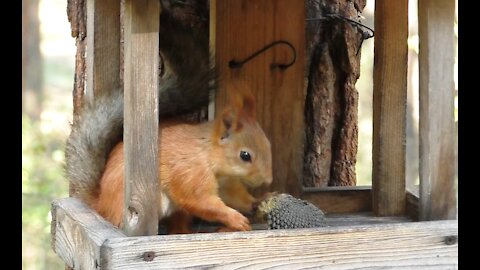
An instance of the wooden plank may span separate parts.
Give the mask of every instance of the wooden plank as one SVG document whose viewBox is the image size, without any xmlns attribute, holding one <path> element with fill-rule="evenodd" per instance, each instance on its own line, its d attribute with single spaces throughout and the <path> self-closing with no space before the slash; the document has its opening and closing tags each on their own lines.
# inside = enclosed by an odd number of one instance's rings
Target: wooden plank
<svg viewBox="0 0 480 270">
<path fill-rule="evenodd" d="M 159 123 L 158 116 L 159 54 L 159 24 L 160 4 L 158 0 L 147 0 L 141 1 L 125 0 L 124 28 L 124 77 L 125 109 L 124 114 L 125 124 L 124 128 L 125 170 L 125 191 L 123 228 L 127 235 L 152 235 L 157 234 L 159 217 L 157 196 L 158 190 L 158 127 Z"/>
<path fill-rule="evenodd" d="M 216 33 L 217 25 L 216 18 L 217 14 L 216 10 L 217 4 L 217 0 L 210 0 L 209 9 L 209 37 L 210 57 L 210 61 L 209 63 L 211 67 L 215 67 L 216 63 L 215 49 L 216 47 Z M 208 121 L 213 121 L 215 118 L 216 96 L 217 89 L 211 91 L 211 98 L 208 107 L 208 114 L 207 112 Z M 212 80 L 212 84 L 214 83 Z"/>
<path fill-rule="evenodd" d="M 401 217 L 394 216 L 392 217 L 380 217 L 374 216 L 370 210 L 369 212 L 343 213 L 325 214 L 325 224 L 330 227 L 335 226 L 348 226 L 357 225 L 380 224 L 410 222 L 413 220 L 408 217 L 403 216 Z M 206 232 L 217 232 L 223 225 L 216 223 L 210 223 L 202 221 L 197 221 L 192 224 L 192 228 L 197 231 Z M 268 224 L 257 221 L 259 220 L 255 220 L 251 225 L 253 230 L 268 230 Z M 165 230 L 158 234 L 167 234 Z"/>
<path fill-rule="evenodd" d="M 397 1 L 375 1 L 375 49 L 374 53 L 373 126 L 373 177 L 372 182 L 373 194 L 373 209 L 375 214 L 380 216 L 401 215 L 405 214 L 405 189 L 406 117 L 407 69 L 407 56 L 408 50 L 407 46 L 408 30 L 408 0 L 403 0 Z"/>
<path fill-rule="evenodd" d="M 216 104 L 215 111 L 217 115 L 222 112 L 229 96 L 235 91 L 252 91 L 257 103 L 256 114 L 259 122 L 272 144 L 273 164 L 273 182 L 270 189 L 281 192 L 287 192 L 296 195 L 300 195 L 303 164 L 304 112 L 305 90 L 303 86 L 304 82 L 304 72 L 305 28 L 304 21 L 305 5 L 303 1 L 278 0 L 269 0 L 243 1 L 212 1 L 213 6 L 210 20 L 215 23 L 211 44 L 215 55 L 215 62 L 218 69 L 220 79 L 216 96 Z M 229 68 L 228 63 L 232 60 L 242 60 L 276 40 L 285 40 L 291 43 L 296 49 L 296 63 L 284 70 L 277 68 L 271 69 L 271 63 L 289 63 L 294 55 L 289 47 L 281 44 L 273 47 L 254 58 L 240 68 Z"/>
<path fill-rule="evenodd" d="M 372 212 L 361 212 L 363 213 L 345 214 L 330 214 L 325 216 L 326 220 L 326 224 L 329 226 L 338 226 L 367 225 L 379 224 L 400 223 L 411 222 L 411 219 L 403 216 L 401 217 L 394 216 L 392 217 L 378 217 L 374 216 Z"/>
<path fill-rule="evenodd" d="M 358 186 L 356 187 L 336 187 L 314 188 L 303 188 L 302 199 L 309 201 L 326 213 L 349 213 L 371 211 L 372 209 L 372 196 L 371 187 L 363 186 Z"/>
<path fill-rule="evenodd" d="M 420 220 L 456 219 L 455 164 L 455 139 L 454 106 L 454 28 L 455 0 L 419 0 L 418 4 L 419 34 L 420 41 L 419 45 L 420 115 L 419 121 L 420 143 Z"/>
<path fill-rule="evenodd" d="M 126 237 L 121 231 L 105 220 L 93 210 L 76 198 L 66 198 L 55 200 L 52 204 L 52 221 L 51 223 L 52 247 L 56 254 L 70 267 L 74 269 L 97 269 L 101 266 L 100 257 L 100 248 L 106 239 L 110 239 L 118 237 Z"/>
<path fill-rule="evenodd" d="M 458 269 L 458 225 L 456 221 L 432 221 L 430 222 L 418 222 L 356 226 L 325 227 L 313 229 L 256 231 L 227 233 L 210 233 L 190 235 L 180 235 L 137 237 L 107 240 L 102 248 L 106 269 L 163 269 L 196 268 L 221 269 L 268 269 L 275 268 L 286 269 L 313 268 L 340 269 L 369 269 L 373 268 L 404 269 Z"/>
<path fill-rule="evenodd" d="M 87 8 L 87 32 L 86 75 L 87 79 L 86 92 L 86 97 L 90 99 L 100 91 L 108 91 L 113 87 L 120 87 L 120 77 L 120 2 L 117 0 L 87 0 L 86 6 Z"/>
</svg>

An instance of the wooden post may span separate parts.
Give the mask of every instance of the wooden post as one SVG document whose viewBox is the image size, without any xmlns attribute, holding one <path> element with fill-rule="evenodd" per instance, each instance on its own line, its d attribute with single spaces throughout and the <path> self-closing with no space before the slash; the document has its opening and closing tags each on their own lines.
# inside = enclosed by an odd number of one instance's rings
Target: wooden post
<svg viewBox="0 0 480 270">
<path fill-rule="evenodd" d="M 87 83 L 86 92 L 86 98 L 91 99 L 100 91 L 109 91 L 114 87 L 119 87 L 120 77 L 120 66 L 119 62 L 120 56 L 120 2 L 117 0 L 87 0 L 87 47 L 86 70 Z"/>
<path fill-rule="evenodd" d="M 300 195 L 303 164 L 304 114 L 305 91 L 303 86 L 304 82 L 305 18 L 305 6 L 304 1 L 276 0 L 266 1 L 212 1 L 210 20 L 215 23 L 210 32 L 216 64 L 220 78 L 216 97 L 215 114 L 219 114 L 225 106 L 229 96 L 236 91 L 251 91 L 257 102 L 256 110 L 257 119 L 264 130 L 272 145 L 273 163 L 273 182 L 271 189 L 281 192 L 288 192 L 294 195 Z M 271 63 L 289 63 L 293 57 L 293 51 L 284 44 L 277 45 L 260 54 L 239 68 L 229 68 L 228 63 L 232 60 L 242 60 L 276 40 L 286 40 L 293 45 L 296 51 L 296 63 L 284 70 L 277 68 L 271 69 Z"/>
<path fill-rule="evenodd" d="M 125 0 L 124 29 L 124 87 L 125 99 L 124 124 L 125 170 L 124 230 L 127 235 L 154 235 L 158 233 L 158 222 L 159 218 L 157 197 L 158 189 L 158 116 L 159 48 L 160 4 L 158 0 Z"/>
<path fill-rule="evenodd" d="M 375 6 L 374 90 L 373 99 L 374 104 L 373 113 L 373 179 L 372 183 L 373 193 L 373 209 L 375 214 L 380 216 L 401 215 L 405 213 L 406 194 L 405 190 L 406 116 L 407 70 L 407 56 L 408 50 L 407 46 L 408 30 L 408 0 L 399 0 L 395 1 L 376 1 Z"/>
<path fill-rule="evenodd" d="M 418 5 L 419 28 L 420 48 L 419 46 L 420 114 L 419 124 L 420 130 L 420 220 L 456 219 L 455 165 L 455 139 L 454 106 L 454 28 L 455 0 L 419 0 Z"/>
</svg>

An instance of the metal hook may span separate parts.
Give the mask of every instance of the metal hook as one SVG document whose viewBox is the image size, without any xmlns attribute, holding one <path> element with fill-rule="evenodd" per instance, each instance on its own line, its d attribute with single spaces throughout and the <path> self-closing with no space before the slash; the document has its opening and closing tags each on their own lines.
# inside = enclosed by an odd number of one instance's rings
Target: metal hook
<svg viewBox="0 0 480 270">
<path fill-rule="evenodd" d="M 233 60 L 229 61 L 229 67 L 232 68 L 239 68 L 243 66 L 246 63 L 260 54 L 272 47 L 278 44 L 284 44 L 289 46 L 292 50 L 293 54 L 293 60 L 286 64 L 282 64 L 272 63 L 271 66 L 272 69 L 276 67 L 277 67 L 283 70 L 289 67 L 295 63 L 296 59 L 296 51 L 293 45 L 287 41 L 283 40 L 277 40 L 279 41 L 275 41 L 259 50 L 243 60 L 239 61 Z"/>
</svg>

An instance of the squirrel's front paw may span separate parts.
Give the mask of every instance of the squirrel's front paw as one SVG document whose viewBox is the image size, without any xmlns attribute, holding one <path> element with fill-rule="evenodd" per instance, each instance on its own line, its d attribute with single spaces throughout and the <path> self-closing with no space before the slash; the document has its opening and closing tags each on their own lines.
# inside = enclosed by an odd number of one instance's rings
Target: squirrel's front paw
<svg viewBox="0 0 480 270">
<path fill-rule="evenodd" d="M 237 211 L 233 209 L 229 209 L 231 210 L 226 221 L 226 226 L 231 229 L 237 231 L 246 231 L 251 230 L 250 222 L 249 222 L 248 218 L 247 218 Z"/>
<path fill-rule="evenodd" d="M 250 201 L 252 202 L 246 202 L 242 204 L 240 204 L 235 207 L 232 207 L 239 211 L 243 214 L 247 215 L 251 215 L 255 210 L 256 208 L 255 201 Z"/>
</svg>

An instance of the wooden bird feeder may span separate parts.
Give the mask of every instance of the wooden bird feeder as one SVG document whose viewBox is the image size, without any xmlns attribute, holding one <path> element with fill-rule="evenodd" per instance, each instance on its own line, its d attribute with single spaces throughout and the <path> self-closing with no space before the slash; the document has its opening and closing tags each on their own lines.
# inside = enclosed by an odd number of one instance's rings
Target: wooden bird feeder
<svg viewBox="0 0 480 270">
<path fill-rule="evenodd" d="M 274 174 L 273 190 L 288 193 L 314 203 L 327 213 L 328 227 L 309 229 L 275 230 L 256 230 L 248 232 L 208 233 L 185 235 L 155 235 L 158 229 L 155 193 L 157 182 L 157 137 L 158 127 L 157 102 L 159 79 L 159 34 L 161 9 L 159 0 L 86 0 L 86 49 L 85 72 L 86 76 L 84 98 L 95 98 L 95 94 L 114 85 L 123 85 L 125 96 L 125 114 L 124 137 L 126 158 L 125 209 L 133 205 L 141 212 L 139 223 L 127 225 L 123 231 L 113 226 L 76 198 L 61 198 L 52 203 L 52 248 L 68 267 L 75 269 L 253 268 L 258 269 L 275 267 L 288 269 L 325 267 L 329 269 L 394 268 L 423 269 L 427 267 L 449 269 L 458 267 L 458 228 L 456 216 L 454 121 L 454 72 L 454 0 L 419 0 L 420 128 L 420 188 L 415 191 L 407 190 L 405 181 L 408 8 L 408 0 L 375 1 L 375 19 L 373 179 L 371 187 L 340 187 L 308 188 L 302 187 L 305 87 L 305 40 L 305 2 L 286 0 L 247 1 L 243 0 L 210 1 L 210 46 L 214 53 L 215 63 L 222 78 L 209 117 L 223 108 L 230 90 L 247 86 L 256 94 L 258 119 L 272 143 Z M 272 63 L 287 63 L 292 60 L 292 52 L 285 44 L 272 47 L 239 68 L 228 67 L 232 58 L 240 61 L 275 40 L 285 40 L 296 49 L 296 61 L 286 69 L 270 67 Z M 128 221 L 128 210 L 123 218 Z"/>
</svg>

